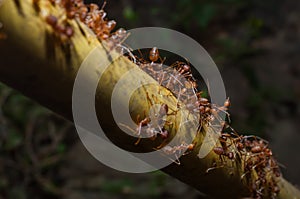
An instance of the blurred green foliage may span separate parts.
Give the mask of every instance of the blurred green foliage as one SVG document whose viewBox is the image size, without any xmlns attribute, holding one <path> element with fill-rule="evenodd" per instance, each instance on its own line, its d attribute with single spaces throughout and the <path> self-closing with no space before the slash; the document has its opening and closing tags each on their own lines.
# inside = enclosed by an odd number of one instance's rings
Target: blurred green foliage
<svg viewBox="0 0 300 199">
<path fill-rule="evenodd" d="M 67 132 L 70 125 L 60 118 L 56 116 L 51 112 L 19 93 L 0 83 L 0 198 L 15 199 L 32 198 L 44 196 L 50 198 L 57 194 L 58 187 L 60 182 L 55 177 L 56 170 L 63 159 L 66 146 L 64 136 Z"/>
</svg>

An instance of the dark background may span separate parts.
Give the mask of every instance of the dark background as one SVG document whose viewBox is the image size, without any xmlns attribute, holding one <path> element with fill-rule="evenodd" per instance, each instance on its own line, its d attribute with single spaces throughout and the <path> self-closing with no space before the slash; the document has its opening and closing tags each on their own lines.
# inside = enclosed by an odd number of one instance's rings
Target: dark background
<svg viewBox="0 0 300 199">
<path fill-rule="evenodd" d="M 186 34 L 199 42 L 210 54 L 218 66 L 223 77 L 227 92 L 232 102 L 230 113 L 233 127 L 243 134 L 255 134 L 269 140 L 275 156 L 282 165 L 282 170 L 286 178 L 295 184 L 300 184 L 300 159 L 298 154 L 300 150 L 300 61 L 299 57 L 300 49 L 300 1 L 290 0 L 283 1 L 271 0 L 217 0 L 202 1 L 190 0 L 117 0 L 108 2 L 105 8 L 109 19 L 115 19 L 119 26 L 127 29 L 148 26 L 157 26 L 174 29 Z M 71 124 L 25 97 L 1 84 L 0 93 L 0 199 L 53 198 L 87 199 L 102 198 L 201 198 L 200 193 L 159 171 L 148 174 L 128 174 L 110 169 L 98 162 L 85 150 Z"/>
</svg>

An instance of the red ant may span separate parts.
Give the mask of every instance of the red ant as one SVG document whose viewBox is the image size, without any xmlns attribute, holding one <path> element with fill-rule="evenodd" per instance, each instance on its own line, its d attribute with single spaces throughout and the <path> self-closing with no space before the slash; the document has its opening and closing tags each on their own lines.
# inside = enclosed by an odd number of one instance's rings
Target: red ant
<svg viewBox="0 0 300 199">
<path fill-rule="evenodd" d="M 150 50 L 149 54 L 149 58 L 151 62 L 152 60 L 152 63 L 157 61 L 159 58 L 159 52 L 157 48 L 158 47 L 154 47 Z"/>
<path fill-rule="evenodd" d="M 181 164 L 179 160 L 179 158 L 178 156 L 182 155 L 186 155 L 192 151 L 195 147 L 195 144 L 189 144 L 183 143 L 178 146 L 170 147 L 172 146 L 166 146 L 162 148 L 162 150 L 166 155 L 170 155 L 174 154 L 176 159 L 176 160 L 171 159 L 172 161 L 178 165 L 180 165 Z M 184 151 L 189 151 L 184 153 L 182 154 L 182 152 Z"/>
<path fill-rule="evenodd" d="M 132 131 L 139 136 L 141 136 L 142 133 L 146 133 L 150 139 L 154 139 L 156 138 L 158 134 L 164 139 L 168 138 L 169 134 L 168 129 L 167 131 L 164 127 L 164 125 L 167 121 L 163 118 L 167 115 L 168 111 L 168 107 L 166 104 L 162 104 L 158 112 L 153 114 L 149 117 L 144 118 L 144 119 L 139 122 L 137 127 L 135 131 L 133 130 L 129 127 L 125 125 L 121 124 L 123 126 L 127 128 Z M 135 144 L 136 145 L 140 143 L 141 138 L 139 137 Z M 138 117 L 139 119 L 139 114 Z"/>
<path fill-rule="evenodd" d="M 221 160 L 223 155 L 224 156 L 225 156 L 232 160 L 233 158 L 234 160 L 234 154 L 233 152 L 229 152 L 222 147 L 215 147 L 213 150 L 216 154 L 220 156 Z"/>
<path fill-rule="evenodd" d="M 224 167 L 224 162 L 223 164 L 224 160 L 223 157 L 227 157 L 230 160 L 234 160 L 235 158 L 235 153 L 231 151 L 228 151 L 228 147 L 232 145 L 230 144 L 231 145 L 227 145 L 226 141 L 221 141 L 221 143 L 222 147 L 215 147 L 213 148 L 213 152 L 218 155 L 219 155 L 219 157 L 221 161 L 222 165 L 220 166 L 215 166 L 208 169 L 207 170 L 206 172 L 208 173 L 209 171 L 219 168 Z M 228 135 L 229 134 L 225 134 L 223 132 L 221 137 L 226 137 L 226 140 Z"/>
<path fill-rule="evenodd" d="M 45 19 L 47 24 L 49 24 L 57 35 L 63 40 L 66 38 L 69 38 L 73 36 L 74 32 L 73 28 L 71 26 L 67 25 L 60 25 L 58 22 L 58 18 L 53 15 L 48 15 Z"/>
</svg>

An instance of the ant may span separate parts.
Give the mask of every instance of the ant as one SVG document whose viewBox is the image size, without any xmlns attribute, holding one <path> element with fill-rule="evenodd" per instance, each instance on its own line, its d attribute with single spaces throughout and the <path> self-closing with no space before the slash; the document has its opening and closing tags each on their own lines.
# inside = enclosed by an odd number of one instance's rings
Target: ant
<svg viewBox="0 0 300 199">
<path fill-rule="evenodd" d="M 218 155 L 219 155 L 221 160 L 222 160 L 222 156 L 225 156 L 232 160 L 233 158 L 234 160 L 234 154 L 233 152 L 229 152 L 222 147 L 216 147 L 212 150 Z"/>
<path fill-rule="evenodd" d="M 67 18 L 70 19 L 77 17 L 90 28 L 91 28 L 97 37 L 97 38 L 102 40 L 106 40 L 112 37 L 111 32 L 115 27 L 117 23 L 113 20 L 108 21 L 105 18 L 107 14 L 104 10 L 105 5 L 106 7 L 106 2 L 105 0 L 101 8 L 96 4 L 92 3 L 87 6 L 86 6 L 82 0 L 62 0 L 60 3 L 61 6 L 65 8 Z M 112 39 L 112 43 L 116 43 L 116 34 L 118 38 L 119 36 L 120 38 L 120 30 L 119 32 L 117 31 L 114 35 Z M 120 43 L 119 41 L 118 44 Z"/>
<path fill-rule="evenodd" d="M 162 150 L 166 155 L 170 155 L 174 154 L 176 159 L 176 160 L 171 159 L 172 161 L 178 165 L 180 165 L 181 164 L 179 160 L 180 155 L 186 155 L 192 151 L 195 147 L 195 144 L 189 144 L 183 143 L 178 146 L 174 146 L 172 147 L 170 146 L 166 146 L 162 148 Z M 183 152 L 185 153 L 182 154 L 182 151 Z"/>
<path fill-rule="evenodd" d="M 223 168 L 225 166 L 224 159 L 221 157 L 224 156 L 228 158 L 228 159 L 232 160 L 236 157 L 235 156 L 233 152 L 229 152 L 223 151 L 225 150 L 221 147 L 216 147 L 212 150 L 218 155 L 219 155 L 221 161 L 221 165 L 217 166 L 217 164 L 218 163 L 214 162 L 213 166 L 207 169 L 206 172 L 207 173 L 208 173 L 213 170 L 220 168 Z"/>
<path fill-rule="evenodd" d="M 103 39 L 107 40 L 109 49 L 112 50 L 117 48 L 121 48 L 119 49 L 124 50 L 129 53 L 134 60 L 135 60 L 135 58 L 131 52 L 128 48 L 122 45 L 129 35 L 129 34 L 125 29 L 121 28 L 115 32 L 110 35 L 109 34 L 105 34 L 108 36 Z M 100 31 L 100 35 L 102 38 L 101 34 L 102 34 Z"/>
<path fill-rule="evenodd" d="M 150 139 L 154 140 L 157 136 L 158 134 L 164 139 L 168 138 L 169 134 L 169 132 L 168 130 L 164 128 L 164 124 L 168 121 L 165 120 L 165 116 L 166 116 L 168 112 L 168 108 L 167 104 L 162 104 L 158 112 L 153 114 L 149 117 L 146 117 L 138 123 L 138 125 L 135 131 L 133 130 L 129 127 L 125 125 L 121 124 L 123 126 L 127 128 L 132 131 L 139 136 L 143 133 L 145 133 L 150 137 L 152 137 Z M 139 137 L 137 141 L 136 140 L 135 145 L 138 145 L 141 139 L 142 138 Z M 137 120 L 138 122 L 139 118 L 139 114 Z"/>
<path fill-rule="evenodd" d="M 83 1 L 84 0 L 61 0 L 60 2 L 61 6 L 65 8 L 67 15 L 67 16 L 69 19 L 73 19 L 76 15 L 79 9 L 80 11 L 80 8 L 85 7 L 86 7 Z"/>
<path fill-rule="evenodd" d="M 192 75 L 191 71 L 191 67 L 190 65 L 183 62 L 177 61 L 170 66 L 171 67 L 172 67 L 176 69 L 176 70 L 179 74 L 181 76 L 184 78 L 185 78 L 193 82 L 194 81 L 195 81 Z"/>
<path fill-rule="evenodd" d="M 237 135 L 236 132 L 232 133 L 233 132 L 225 133 L 227 132 L 223 132 L 219 135 L 219 139 L 221 146 L 215 147 L 213 148 L 213 152 L 218 155 L 222 163 L 224 162 L 224 159 L 222 158 L 226 157 L 230 160 L 240 160 L 237 158 L 241 157 L 236 155 L 238 154 L 232 148 L 231 152 L 229 146 L 230 148 L 233 144 L 237 149 L 237 143 L 239 143 L 238 140 L 241 140 L 240 136 Z M 214 169 L 222 167 L 224 167 L 224 164 L 220 166 L 215 166 L 211 168 L 208 169 L 207 172 Z M 245 147 L 242 144 L 242 146 L 240 145 L 241 148 Z"/>
<path fill-rule="evenodd" d="M 84 4 L 80 4 L 78 7 L 78 9 L 75 15 L 77 17 L 82 21 L 84 22 L 86 18 L 88 13 L 88 9 Z"/>
<path fill-rule="evenodd" d="M 68 25 L 62 25 L 58 23 L 58 18 L 53 15 L 49 14 L 45 19 L 47 24 L 49 24 L 57 35 L 62 39 L 60 40 L 65 40 L 66 38 L 68 39 L 72 37 L 74 33 L 74 31 L 72 27 Z"/>
<path fill-rule="evenodd" d="M 150 50 L 149 55 L 150 62 L 151 60 L 153 64 L 155 62 L 159 59 L 159 52 L 157 48 L 158 47 L 154 47 Z"/>
<path fill-rule="evenodd" d="M 227 98 L 224 103 L 224 105 L 220 107 L 214 104 L 212 104 L 212 107 L 207 107 L 207 109 L 205 109 L 205 113 L 209 113 L 213 115 L 215 119 L 216 119 L 220 122 L 222 121 L 221 116 L 220 118 L 219 112 L 222 112 L 226 114 L 229 121 L 229 123 L 231 123 L 230 120 L 230 115 L 227 111 L 230 105 L 230 101 L 229 98 Z"/>
<path fill-rule="evenodd" d="M 161 62 L 161 66 L 165 60 L 165 57 L 163 60 L 160 56 L 160 55 L 159 51 L 157 47 L 153 47 L 149 52 L 149 60 L 151 61 L 151 65 L 159 59 L 160 59 Z"/>
<path fill-rule="evenodd" d="M 179 73 L 182 72 L 179 67 L 174 67 L 174 66 L 182 64 L 182 62 L 178 62 L 178 61 L 176 62 L 170 66 L 170 68 L 174 68 L 172 73 L 170 73 L 170 77 L 166 87 L 169 87 L 170 83 L 172 85 L 176 85 L 176 83 L 180 84 L 179 88 L 184 86 L 183 81 L 184 83 L 183 78 L 185 78 L 183 74 L 184 73 Z"/>
<path fill-rule="evenodd" d="M 152 47 L 154 48 L 150 49 L 148 57 L 151 62 L 152 63 L 148 63 L 143 59 L 143 55 L 141 51 L 139 51 L 141 57 L 142 57 L 139 61 L 140 68 L 148 74 L 159 82 L 159 84 L 165 86 L 163 82 L 168 78 L 168 71 L 163 69 L 163 63 L 165 59 L 163 61 L 159 54 L 159 51 L 157 47 Z M 160 64 L 156 63 L 155 63 L 159 58 L 161 62 Z"/>
</svg>

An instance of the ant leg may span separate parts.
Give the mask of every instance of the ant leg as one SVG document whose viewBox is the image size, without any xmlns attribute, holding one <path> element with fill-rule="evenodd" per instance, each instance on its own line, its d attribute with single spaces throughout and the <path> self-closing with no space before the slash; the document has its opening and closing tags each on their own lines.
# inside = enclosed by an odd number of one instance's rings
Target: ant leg
<svg viewBox="0 0 300 199">
<path fill-rule="evenodd" d="M 160 145 L 155 148 L 156 150 L 157 148 L 157 150 L 162 148 L 162 146 L 163 148 L 166 142 L 166 140 L 164 140 Z"/>
<path fill-rule="evenodd" d="M 170 83 L 171 83 L 173 77 L 174 76 L 170 74 L 169 80 L 165 86 L 166 88 L 170 88 Z M 170 90 L 171 90 L 172 89 L 170 89 Z"/>
<path fill-rule="evenodd" d="M 136 130 L 136 133 L 137 135 L 141 135 L 141 122 L 143 121 L 140 121 L 140 115 L 137 115 L 136 121 L 138 122 L 138 126 Z"/>
<path fill-rule="evenodd" d="M 242 180 L 246 175 L 250 173 L 250 171 L 247 171 L 241 175 L 240 179 Z"/>
<path fill-rule="evenodd" d="M 120 123 L 119 125 L 120 125 L 126 128 L 131 131 L 135 134 L 137 133 L 137 132 L 133 130 L 133 129 L 128 126 L 124 124 Z M 134 145 L 138 145 L 141 139 L 139 136 L 138 140 L 134 143 Z M 139 135 L 140 137 L 140 134 Z"/>
<path fill-rule="evenodd" d="M 142 86 L 146 94 L 147 102 L 148 103 L 150 104 L 149 110 L 151 107 L 152 105 L 153 107 L 153 105 L 152 101 L 145 87 L 146 86 L 142 84 Z M 144 112 L 145 112 L 145 111 L 144 110 Z"/>
<path fill-rule="evenodd" d="M 135 145 L 138 145 L 141 140 L 140 134 L 141 136 L 141 130 L 142 126 L 141 121 L 138 126 L 138 136 L 139 136 L 136 142 L 135 141 Z"/>
<path fill-rule="evenodd" d="M 106 0 L 105 0 L 103 4 L 102 5 L 101 10 L 103 10 L 107 3 Z"/>
<path fill-rule="evenodd" d="M 220 107 L 216 106 L 218 105 L 213 104 L 213 107 L 219 111 L 220 111 L 226 114 L 226 115 L 228 119 L 228 123 L 231 123 L 230 114 L 229 114 L 224 106 Z"/>
<path fill-rule="evenodd" d="M 165 156 L 170 160 L 178 165 L 180 165 L 180 162 L 177 155 L 176 154 L 176 149 L 177 151 L 176 147 L 165 146 L 169 148 L 166 150 L 161 150 L 165 153 L 161 153 L 164 155 L 162 156 Z M 173 155 L 171 154 L 175 154 L 176 160 L 173 160 L 175 159 L 169 157 L 169 155 Z M 159 150 L 159 148 L 157 147 L 155 148 L 153 149 L 155 150 Z"/>
<path fill-rule="evenodd" d="M 124 124 L 120 123 L 119 125 L 124 127 L 131 131 L 135 134 L 136 134 L 138 133 L 135 131 L 130 127 Z M 142 138 L 139 137 L 137 141 L 136 140 L 135 145 L 138 145 L 141 139 Z M 139 132 L 138 134 L 140 137 L 140 134 Z"/>
<path fill-rule="evenodd" d="M 140 49 L 138 49 L 138 51 L 142 60 L 144 60 L 143 54 L 142 53 Z"/>
<path fill-rule="evenodd" d="M 206 173 L 208 173 L 213 170 L 220 168 L 223 168 L 225 166 L 223 165 L 217 166 L 215 161 L 213 164 L 213 167 L 208 168 L 206 171 Z M 215 166 L 214 167 L 214 165 L 215 165 Z"/>
<path fill-rule="evenodd" d="M 162 85 L 165 77 L 165 73 L 162 71 L 161 73 L 160 71 L 159 78 L 160 78 L 159 85 L 162 86 L 164 85 Z M 160 95 L 160 91 L 159 89 L 159 93 Z"/>
<path fill-rule="evenodd" d="M 176 153 L 175 154 L 176 160 L 173 162 L 176 163 L 177 165 L 181 165 L 180 161 Z"/>
<path fill-rule="evenodd" d="M 157 136 L 155 135 L 154 135 L 148 139 L 152 140 L 150 141 L 154 141 L 155 140 Z"/>
<path fill-rule="evenodd" d="M 136 60 L 135 56 L 134 56 L 129 47 L 124 46 L 126 45 L 121 45 L 120 43 L 119 48 L 120 46 L 123 52 L 123 50 L 126 51 L 121 53 L 123 54 L 128 53 L 128 55 L 131 59 L 132 57 L 133 62 L 136 63 L 137 63 Z"/>
<path fill-rule="evenodd" d="M 243 162 L 244 161 L 243 168 L 244 172 L 246 170 L 246 166 L 247 162 L 252 156 L 251 157 L 247 152 L 244 156 Z M 250 173 L 252 169 L 251 167 L 251 170 L 249 170 L 243 173 L 240 178 L 242 180 L 246 175 Z M 247 156 L 250 156 L 248 159 L 247 160 Z"/>
<path fill-rule="evenodd" d="M 137 122 L 139 122 L 136 132 L 136 133 L 139 137 L 135 143 L 135 145 L 138 145 L 141 139 L 140 137 L 141 133 L 141 129 L 142 125 L 141 122 L 143 121 L 139 121 L 140 117 L 140 115 L 137 115 L 137 120 L 136 118 Z"/>
<path fill-rule="evenodd" d="M 141 139 L 139 136 L 138 140 L 134 143 L 134 145 L 138 145 L 140 143 Z"/>
<path fill-rule="evenodd" d="M 166 58 L 165 56 L 163 60 L 159 55 L 160 63 L 161 61 L 161 66 L 162 66 L 164 62 L 166 59 Z"/>
</svg>

